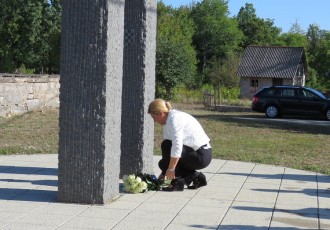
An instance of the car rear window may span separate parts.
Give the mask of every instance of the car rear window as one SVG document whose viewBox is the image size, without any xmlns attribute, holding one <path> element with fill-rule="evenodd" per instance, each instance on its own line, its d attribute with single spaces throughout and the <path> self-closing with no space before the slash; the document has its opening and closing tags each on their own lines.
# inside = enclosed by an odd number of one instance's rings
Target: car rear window
<svg viewBox="0 0 330 230">
<path fill-rule="evenodd" d="M 269 88 L 271 89 L 264 90 L 261 94 L 261 95 L 265 96 L 269 96 L 286 97 L 294 97 L 295 95 L 295 89 L 278 88 Z"/>
<path fill-rule="evenodd" d="M 281 89 L 280 92 L 280 96 L 287 97 L 294 97 L 295 95 L 295 90 L 293 89 Z"/>
<path fill-rule="evenodd" d="M 262 95 L 267 96 L 271 96 L 275 95 L 276 91 L 276 89 L 270 88 L 272 89 L 268 89 L 263 92 L 262 91 Z"/>
</svg>

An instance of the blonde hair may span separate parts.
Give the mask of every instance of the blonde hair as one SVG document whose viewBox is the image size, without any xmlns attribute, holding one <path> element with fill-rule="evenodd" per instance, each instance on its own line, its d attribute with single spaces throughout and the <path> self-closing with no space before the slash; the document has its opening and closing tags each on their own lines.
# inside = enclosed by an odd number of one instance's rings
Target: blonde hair
<svg viewBox="0 0 330 230">
<path fill-rule="evenodd" d="M 158 114 L 160 112 L 169 113 L 169 112 L 172 108 L 171 103 L 159 98 L 158 98 L 159 99 L 156 99 L 149 104 L 148 111 L 149 114 Z"/>
</svg>

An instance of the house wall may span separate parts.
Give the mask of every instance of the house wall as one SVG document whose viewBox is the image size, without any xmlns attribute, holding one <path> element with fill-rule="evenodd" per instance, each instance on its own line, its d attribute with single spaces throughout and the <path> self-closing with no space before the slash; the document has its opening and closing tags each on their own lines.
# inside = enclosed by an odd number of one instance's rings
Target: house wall
<svg viewBox="0 0 330 230">
<path fill-rule="evenodd" d="M 59 108 L 59 90 L 60 86 L 59 79 L 60 79 L 59 75 L 28 75 L 6 74 L 0 74 L 0 117 L 8 117 L 14 115 L 19 114 L 30 111 L 39 109 L 52 108 Z"/>
<path fill-rule="evenodd" d="M 254 79 L 258 79 L 258 87 L 251 87 L 250 84 L 250 79 L 252 78 L 247 77 L 241 77 L 240 82 L 240 98 L 245 99 L 243 98 L 252 99 L 253 95 L 261 89 L 265 87 L 268 87 L 273 85 L 273 81 L 272 78 L 253 78 Z M 293 79 L 283 79 L 283 85 L 293 85 Z"/>
</svg>

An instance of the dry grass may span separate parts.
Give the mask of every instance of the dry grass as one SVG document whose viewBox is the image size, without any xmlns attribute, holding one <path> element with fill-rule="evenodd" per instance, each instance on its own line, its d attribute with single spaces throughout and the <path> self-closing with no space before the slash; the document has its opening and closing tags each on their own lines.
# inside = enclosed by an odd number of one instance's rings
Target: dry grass
<svg viewBox="0 0 330 230">
<path fill-rule="evenodd" d="M 202 106 L 198 105 L 184 105 L 176 104 L 174 107 L 185 111 L 195 116 L 201 123 L 210 137 L 214 154 L 214 158 L 252 162 L 282 166 L 312 171 L 330 175 L 330 122 L 324 126 L 315 126 L 310 124 L 302 125 L 294 123 L 278 122 L 268 119 L 264 119 L 264 114 L 248 113 L 222 113 L 202 110 Z M 46 153 L 57 153 L 58 145 L 58 110 L 48 110 L 41 112 L 33 112 L 22 115 L 9 118 L 0 118 L 0 154 L 23 154 Z M 155 125 L 155 154 L 161 153 L 159 147 L 162 140 L 162 133 L 160 125 Z"/>
<path fill-rule="evenodd" d="M 47 153 L 57 153 L 58 145 L 58 133 L 59 129 L 58 124 L 58 110 L 47 110 L 45 111 L 29 112 L 24 114 L 15 116 L 8 118 L 0 118 L 0 154 L 24 154 Z"/>
</svg>

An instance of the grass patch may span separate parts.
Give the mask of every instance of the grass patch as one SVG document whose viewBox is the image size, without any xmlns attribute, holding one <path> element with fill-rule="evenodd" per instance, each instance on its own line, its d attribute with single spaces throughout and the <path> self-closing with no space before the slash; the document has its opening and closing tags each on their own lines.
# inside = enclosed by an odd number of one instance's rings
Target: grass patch
<svg viewBox="0 0 330 230">
<path fill-rule="evenodd" d="M 11 154 L 25 154 L 48 153 L 57 153 L 58 149 L 58 133 L 59 129 L 58 124 L 58 110 L 48 110 L 42 111 L 30 112 L 8 118 L 0 118 L 0 154 L 4 155 Z"/>
<path fill-rule="evenodd" d="M 194 115 L 201 123 L 210 137 L 214 158 L 267 164 L 312 171 L 325 174 L 330 175 L 330 154 L 328 153 L 330 148 L 330 123 L 325 126 L 316 126 L 308 124 L 303 125 L 295 123 L 279 122 L 269 119 L 264 119 L 264 114 L 250 113 L 222 113 L 202 110 L 202 106 L 194 105 L 178 105 L 174 104 L 174 108 L 180 109 Z M 9 118 L 0 118 L 0 154 L 24 154 L 47 153 L 57 153 L 58 149 L 58 110 L 48 110 L 41 112 L 33 112 Z M 160 125 L 155 124 L 155 143 L 154 152 L 160 155 L 160 144 L 162 140 L 162 130 Z"/>
</svg>

